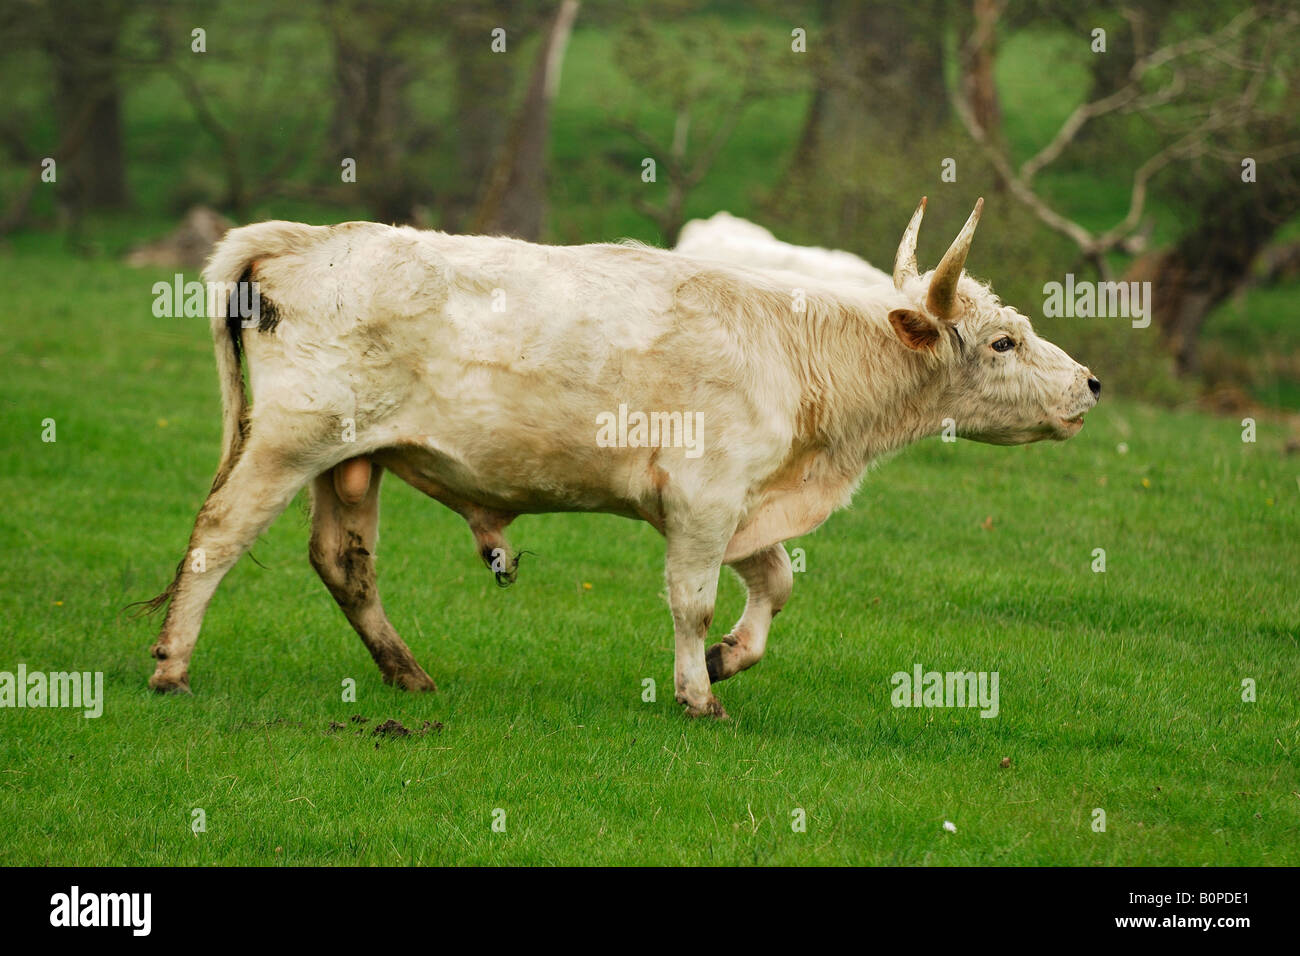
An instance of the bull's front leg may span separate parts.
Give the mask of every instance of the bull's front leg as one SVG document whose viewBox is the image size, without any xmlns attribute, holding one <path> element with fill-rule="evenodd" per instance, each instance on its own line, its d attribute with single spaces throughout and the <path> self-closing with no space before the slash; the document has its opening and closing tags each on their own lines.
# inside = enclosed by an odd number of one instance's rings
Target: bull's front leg
<svg viewBox="0 0 1300 956">
<path fill-rule="evenodd" d="M 727 714 L 712 692 L 705 656 L 705 639 L 713 617 L 721 561 L 727 538 L 721 537 L 715 542 L 705 541 L 696 536 L 670 535 L 668 539 L 666 570 L 668 593 L 675 629 L 675 682 L 676 700 L 683 705 L 688 717 L 710 716 L 726 720 Z"/>
<path fill-rule="evenodd" d="M 730 633 L 708 649 L 706 657 L 710 679 L 715 682 L 723 680 L 753 665 L 763 656 L 772 620 L 788 600 L 792 592 L 793 576 L 789 557 L 783 545 L 778 543 L 730 564 L 746 585 L 747 597 L 743 614 Z"/>
</svg>

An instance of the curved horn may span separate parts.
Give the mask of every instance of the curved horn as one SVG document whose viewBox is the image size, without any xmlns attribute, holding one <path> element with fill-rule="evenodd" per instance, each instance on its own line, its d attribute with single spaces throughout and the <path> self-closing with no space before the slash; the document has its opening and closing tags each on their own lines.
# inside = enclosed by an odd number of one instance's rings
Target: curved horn
<svg viewBox="0 0 1300 956">
<path fill-rule="evenodd" d="M 919 275 L 916 256 L 917 237 L 928 197 L 922 197 L 903 236 L 896 254 L 893 273 L 893 282 L 896 289 L 901 290 L 905 280 Z"/>
<path fill-rule="evenodd" d="M 949 321 L 954 304 L 958 280 L 962 272 L 982 209 L 983 201 L 982 196 L 976 203 L 972 213 L 936 269 L 931 279 L 927 295 L 926 308 L 933 316 L 941 321 Z"/>
</svg>

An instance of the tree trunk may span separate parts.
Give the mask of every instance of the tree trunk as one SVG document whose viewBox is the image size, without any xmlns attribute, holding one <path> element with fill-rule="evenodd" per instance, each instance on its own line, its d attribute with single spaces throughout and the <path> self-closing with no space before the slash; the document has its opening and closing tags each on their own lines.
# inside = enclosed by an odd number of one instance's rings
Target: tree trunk
<svg viewBox="0 0 1300 956">
<path fill-rule="evenodd" d="M 768 213 L 818 237 L 818 241 L 877 256 L 884 254 L 883 240 L 871 231 L 872 223 L 906 219 L 925 182 L 932 182 L 944 157 L 951 156 L 954 137 L 942 134 L 951 117 L 944 70 L 944 37 L 950 5 L 942 0 L 911 0 L 905 3 L 858 0 L 825 0 L 822 28 L 809 35 L 809 52 L 816 84 L 791 162 L 770 203 Z"/>
<path fill-rule="evenodd" d="M 475 213 L 473 231 L 508 235 L 532 241 L 540 240 L 546 208 L 546 176 L 551 104 L 557 91 L 566 47 L 579 9 L 579 0 L 563 0 L 537 56 L 526 97 L 487 184 L 483 199 Z"/>
<path fill-rule="evenodd" d="M 419 196 L 419 185 L 403 169 L 402 160 L 407 148 L 404 134 L 409 117 L 405 94 L 411 71 L 407 62 L 387 51 L 393 36 L 384 28 L 371 37 L 365 30 L 355 31 L 350 20 L 341 20 L 336 26 L 334 37 L 336 94 L 333 138 L 341 150 L 339 162 L 348 157 L 356 160 L 356 183 L 364 202 L 376 220 L 393 223 L 409 223 Z"/>
<path fill-rule="evenodd" d="M 73 0 L 61 0 L 50 8 L 51 21 L 46 43 L 54 68 L 54 111 L 60 127 L 65 131 L 79 123 L 87 123 L 84 134 L 75 138 L 78 145 L 69 155 L 57 157 L 60 203 L 75 221 L 86 210 L 123 207 L 127 199 L 120 91 L 117 74 L 118 39 L 125 14 L 125 4 L 118 2 L 84 3 Z"/>
<path fill-rule="evenodd" d="M 994 73 L 996 57 L 996 34 L 1001 5 L 1000 0 L 973 0 L 973 30 L 963 43 L 961 52 L 962 92 L 965 101 L 970 105 L 975 121 L 994 144 L 1000 143 L 1002 136 L 1002 120 Z"/>
<path fill-rule="evenodd" d="M 1198 199 L 1196 225 L 1172 247 L 1146 255 L 1133 263 L 1124 278 L 1128 281 L 1150 281 L 1153 321 L 1174 357 L 1179 374 L 1189 375 L 1199 372 L 1199 338 L 1210 312 L 1249 280 L 1252 262 L 1294 211 L 1296 176 L 1300 169 L 1284 170 L 1274 166 L 1256 183 L 1233 182 Z"/>
<path fill-rule="evenodd" d="M 899 4 L 877 0 L 826 0 L 823 30 L 811 42 L 826 44 L 816 59 L 816 90 L 796 156 L 815 167 L 820 165 L 826 153 L 857 156 L 882 148 L 881 133 L 887 131 L 885 143 L 896 146 L 915 133 L 933 130 L 948 118 L 949 108 L 945 86 L 942 27 L 948 5 L 944 0 L 915 0 Z"/>
<path fill-rule="evenodd" d="M 493 159 L 506 137 L 509 126 L 509 115 L 502 105 L 511 102 L 516 77 L 513 53 L 494 53 L 490 44 L 491 30 L 509 23 L 507 44 L 516 44 L 521 41 L 518 15 L 510 17 L 508 0 L 488 0 L 457 12 L 449 22 L 448 54 L 453 58 L 454 127 L 450 132 L 454 143 L 457 173 L 454 182 L 440 184 L 437 200 L 443 228 L 460 230 L 471 216 L 483 185 L 493 166 Z"/>
</svg>

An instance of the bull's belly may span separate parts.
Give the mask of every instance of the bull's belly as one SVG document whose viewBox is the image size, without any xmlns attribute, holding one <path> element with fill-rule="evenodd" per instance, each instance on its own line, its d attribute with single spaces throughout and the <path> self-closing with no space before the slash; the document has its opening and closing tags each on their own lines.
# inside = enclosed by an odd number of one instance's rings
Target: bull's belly
<svg viewBox="0 0 1300 956">
<path fill-rule="evenodd" d="M 593 511 L 644 519 L 662 527 L 664 492 L 670 481 L 686 480 L 685 489 L 707 485 L 713 471 L 745 463 L 734 456 L 706 457 L 697 416 L 688 435 L 684 428 L 687 418 L 702 406 L 737 419 L 741 410 L 726 407 L 728 397 L 698 394 L 687 382 L 643 373 L 626 379 L 610 370 L 592 368 L 586 381 L 557 383 L 504 368 L 464 367 L 452 362 L 454 367 L 428 366 L 393 403 L 395 410 L 359 427 L 356 441 L 370 457 L 418 488 L 460 511 L 465 505 L 513 514 Z M 677 415 L 668 430 L 638 442 L 607 423 L 623 410 Z"/>
<path fill-rule="evenodd" d="M 369 457 L 413 486 L 465 517 L 472 525 L 522 514 L 557 512 L 601 512 L 646 521 L 662 533 L 665 527 L 663 484 L 667 475 L 657 469 L 653 456 L 644 463 L 636 458 L 611 458 L 614 467 L 603 471 L 586 462 L 575 462 L 559 457 L 545 468 L 514 471 L 509 456 L 470 463 L 423 443 L 393 445 L 373 452 Z M 800 481 L 797 486 L 775 487 L 752 493 L 726 546 L 723 561 L 735 562 L 780 542 L 803 535 L 820 526 L 844 497 L 849 486 L 842 481 Z"/>
<path fill-rule="evenodd" d="M 414 440 L 374 451 L 369 457 L 408 483 L 463 515 L 476 510 L 516 515 L 556 512 L 604 512 L 632 518 L 650 518 L 630 493 L 616 491 L 612 481 L 603 481 L 587 462 L 580 467 L 559 457 L 541 469 L 533 459 L 526 468 L 508 454 L 488 455 L 486 461 L 468 461 Z"/>
</svg>

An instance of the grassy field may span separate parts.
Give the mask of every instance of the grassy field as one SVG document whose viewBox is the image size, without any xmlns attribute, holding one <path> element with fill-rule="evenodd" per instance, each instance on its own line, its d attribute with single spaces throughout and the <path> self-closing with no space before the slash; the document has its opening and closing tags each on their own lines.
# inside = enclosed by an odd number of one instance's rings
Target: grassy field
<svg viewBox="0 0 1300 956">
<path fill-rule="evenodd" d="M 6 304 L 0 342 L 0 669 L 104 671 L 108 703 L 98 720 L 67 710 L 0 710 L 0 864 L 312 864 L 513 863 L 1300 864 L 1300 684 L 1297 656 L 1300 467 L 1283 453 L 1283 429 L 1262 419 L 1257 443 L 1242 443 L 1239 422 L 1104 400 L 1072 443 L 1008 449 L 928 440 L 871 474 L 852 508 L 800 541 L 806 562 L 762 664 L 719 687 L 730 722 L 687 722 L 672 701 L 672 625 L 662 593 L 662 543 L 649 527 L 606 516 L 521 518 L 512 543 L 533 552 L 513 589 L 496 589 L 459 518 L 389 478 L 378 561 L 388 612 L 441 690 L 418 697 L 388 689 L 306 561 L 307 520 L 295 505 L 244 560 L 218 591 L 194 660 L 192 698 L 157 698 L 145 689 L 156 623 L 123 617 L 121 607 L 161 589 L 179 557 L 217 457 L 219 422 L 206 322 L 150 316 L 152 274 L 61 254 L 53 237 L 28 236 L 0 260 Z M 1000 715 L 982 720 L 974 710 L 892 708 L 890 676 L 919 664 L 928 670 L 998 671 Z M 740 613 L 742 590 L 725 575 L 715 637 Z M 417 732 L 400 739 L 373 735 L 390 718 Z M 43 419 L 56 420 L 57 442 L 41 442 Z M 1106 573 L 1091 571 L 1094 548 L 1106 549 Z M 658 702 L 642 702 L 644 679 L 657 681 Z M 344 679 L 356 679 L 357 702 L 340 699 Z M 1106 832 L 1092 830 L 1094 808 L 1106 810 Z M 194 809 L 205 811 L 206 832 L 191 832 Z M 1245 678 L 1256 682 L 1258 700 L 1242 702 Z M 806 832 L 793 832 L 794 810 L 806 813 Z"/>
<path fill-rule="evenodd" d="M 1144 394 L 1145 381 L 1080 351 L 1106 383 L 1106 397 L 1072 443 L 1007 449 L 927 440 L 870 474 L 853 506 L 801 541 L 803 569 L 761 664 L 717 688 L 730 722 L 687 722 L 673 701 L 671 620 L 663 594 L 662 542 L 649 527 L 606 516 L 540 516 L 517 521 L 511 543 L 530 552 L 512 589 L 497 589 L 458 517 L 388 477 L 378 566 L 387 611 L 441 691 L 413 697 L 384 686 L 362 646 L 307 563 L 303 501 L 282 517 L 218 591 L 191 667 L 194 697 L 158 698 L 145 689 L 157 623 L 121 613 L 168 582 L 216 466 L 220 422 L 206 321 L 152 318 L 152 283 L 169 275 L 129 270 L 115 259 L 130 243 L 166 232 L 186 205 L 220 193 L 212 148 L 172 81 L 158 72 L 132 75 L 125 111 L 133 210 L 89 221 L 74 245 L 57 232 L 18 233 L 0 251 L 0 671 L 103 671 L 108 702 L 97 720 L 71 710 L 0 709 L 0 864 L 1219 864 L 1300 864 L 1300 554 L 1300 457 L 1286 454 L 1286 422 L 1261 412 L 1256 443 L 1243 443 L 1241 422 L 1114 399 Z M 667 139 L 674 117 L 626 77 L 607 24 L 579 20 L 553 116 L 548 241 L 660 240 L 633 205 L 640 147 L 609 132 L 611 117 L 629 115 Z M 329 45 L 317 23 L 259 24 L 222 5 L 213 14 L 214 53 L 201 76 L 229 124 L 248 118 L 251 175 L 273 162 L 294 124 L 280 118 L 286 83 L 300 109 L 328 111 Z M 1219 307 L 1205 330 L 1207 366 L 1274 408 L 1300 409 L 1300 301 L 1295 283 L 1251 291 Z M 1018 159 L 1037 152 L 1087 90 L 1086 51 L 1061 33 L 1019 33 L 1000 47 L 998 73 L 1009 142 Z M 725 209 L 762 219 L 802 125 L 808 94 L 794 91 L 749 110 L 688 205 L 691 216 Z M 1123 164 L 1084 159 L 1041 175 L 1043 193 L 1091 229 L 1113 224 L 1129 201 Z M 891 675 L 914 669 L 998 672 L 1001 711 L 892 708 Z M 970 266 L 1035 317 L 1037 289 L 1065 264 L 998 254 L 999 231 L 987 226 Z M 440 43 L 428 40 L 412 96 L 427 121 L 449 110 L 450 72 Z M 46 117 L 41 54 L 14 56 L 14 107 Z M 286 178 L 317 186 L 338 176 L 335 154 L 315 136 Z M 248 218 L 364 219 L 366 210 L 272 200 Z M 722 637 L 744 603 L 739 584 L 725 571 L 713 637 Z M 1113 359 L 1134 341 L 1061 324 L 1061 344 L 1107 344 Z M 270 44 L 266 86 L 251 82 L 241 50 L 254 41 Z M 1153 202 L 1157 245 L 1176 239 L 1180 213 Z M 892 231 L 865 235 L 852 249 L 888 262 Z M 456 174 L 447 148 L 427 172 L 436 183 Z M 730 4 L 713 5 L 740 27 L 765 23 Z M 788 51 L 788 23 L 771 18 L 773 50 Z M 374 734 L 389 719 L 414 731 L 404 738 Z M 4 167 L 0 193 L 20 182 L 25 171 Z M 940 253 L 948 238 L 931 228 L 922 239 Z M 53 195 L 39 193 L 35 212 L 53 216 Z M 54 419 L 58 441 L 42 442 L 43 420 Z M 356 702 L 341 699 L 345 680 L 356 680 Z"/>
</svg>

